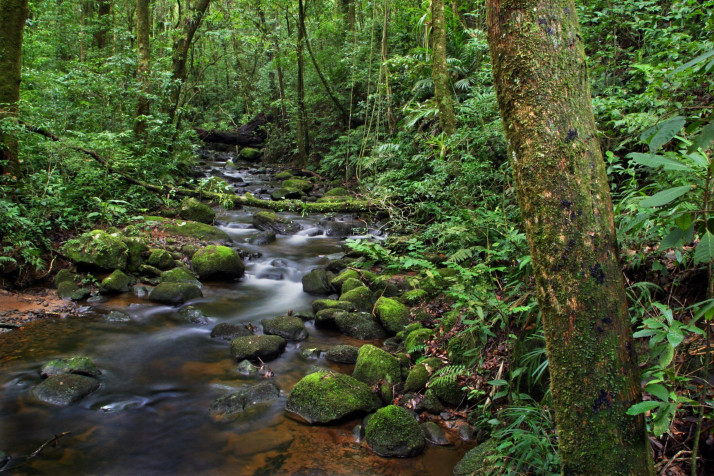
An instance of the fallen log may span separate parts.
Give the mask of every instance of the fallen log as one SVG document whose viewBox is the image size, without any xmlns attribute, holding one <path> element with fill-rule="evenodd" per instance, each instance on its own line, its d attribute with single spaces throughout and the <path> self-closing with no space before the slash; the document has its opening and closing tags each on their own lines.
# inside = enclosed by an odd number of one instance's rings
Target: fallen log
<svg viewBox="0 0 714 476">
<path fill-rule="evenodd" d="M 123 173 L 110 165 L 107 160 L 95 152 L 75 145 L 70 144 L 52 133 L 41 128 L 32 126 L 23 121 L 19 121 L 28 130 L 43 136 L 55 142 L 60 142 L 77 151 L 86 154 L 102 165 L 110 172 L 116 174 L 129 183 L 139 186 L 147 190 L 164 195 L 171 194 L 207 199 L 220 204 L 227 208 L 237 208 L 241 206 L 250 206 L 277 211 L 284 211 L 300 213 L 326 213 L 330 212 L 343 213 L 352 213 L 372 211 L 378 208 L 376 203 L 366 200 L 349 199 L 344 201 L 326 202 L 305 202 L 297 200 L 287 200 L 275 201 L 259 199 L 249 193 L 242 195 L 227 193 L 216 193 L 179 187 L 159 186 L 136 179 Z"/>
<path fill-rule="evenodd" d="M 267 135 L 264 129 L 265 125 L 272 121 L 272 116 L 264 113 L 260 113 L 254 119 L 232 131 L 206 130 L 198 128 L 193 128 L 200 139 L 207 143 L 217 143 L 242 146 L 243 147 L 260 147 L 263 145 Z"/>
</svg>

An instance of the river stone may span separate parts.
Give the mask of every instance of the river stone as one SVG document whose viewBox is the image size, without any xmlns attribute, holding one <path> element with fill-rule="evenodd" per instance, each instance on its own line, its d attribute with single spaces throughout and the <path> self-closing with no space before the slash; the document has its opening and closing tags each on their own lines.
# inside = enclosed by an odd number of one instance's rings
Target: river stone
<svg viewBox="0 0 714 476">
<path fill-rule="evenodd" d="M 345 257 L 336 259 L 329 262 L 325 267 L 326 270 L 335 273 L 341 273 L 346 268 L 354 263 L 354 259 Z"/>
<path fill-rule="evenodd" d="M 384 457 L 412 457 L 422 453 L 426 445 L 424 433 L 412 414 L 404 408 L 394 405 L 390 405 L 378 410 L 368 421 L 365 431 L 365 440 L 374 453 Z"/>
<path fill-rule="evenodd" d="M 307 192 L 311 191 L 313 187 L 313 183 L 308 180 L 299 179 L 295 178 L 290 178 L 282 182 L 282 188 L 295 189 L 299 190 L 303 192 Z"/>
<path fill-rule="evenodd" d="M 421 403 L 424 410 L 434 415 L 438 415 L 444 411 L 445 407 L 438 398 L 435 393 L 433 389 L 429 388 L 424 394 L 423 400 Z"/>
<path fill-rule="evenodd" d="M 59 283 L 57 289 L 57 293 L 60 298 L 65 299 L 72 299 L 74 294 L 81 288 L 78 285 L 71 281 L 63 281 Z"/>
<path fill-rule="evenodd" d="M 285 199 L 298 199 L 303 198 L 304 194 L 301 190 L 294 188 L 289 188 L 281 187 L 276 189 L 271 192 L 271 200 L 275 201 L 279 201 Z"/>
<path fill-rule="evenodd" d="M 371 385 L 383 380 L 391 384 L 396 384 L 401 382 L 401 367 L 398 359 L 392 355 L 372 345 L 368 344 L 361 347 L 359 352 L 357 361 L 352 375 L 357 379 Z"/>
<path fill-rule="evenodd" d="M 348 190 L 343 187 L 337 187 L 329 190 L 323 195 L 326 197 L 347 197 L 349 194 Z"/>
<path fill-rule="evenodd" d="M 382 339 L 388 336 L 386 332 L 369 312 L 354 312 L 352 313 L 343 313 L 335 315 L 335 324 L 342 333 L 350 337 L 362 340 Z"/>
<path fill-rule="evenodd" d="M 151 277 L 160 277 L 162 273 L 161 270 L 153 266 L 146 264 L 141 264 L 138 269 L 139 273 L 144 276 Z"/>
<path fill-rule="evenodd" d="M 308 335 L 308 332 L 303 322 L 300 318 L 293 316 L 280 316 L 270 319 L 263 319 L 261 322 L 265 334 L 270 335 L 276 335 L 292 341 L 301 341 L 307 339 Z"/>
<path fill-rule="evenodd" d="M 332 279 L 330 283 L 333 288 L 337 290 L 341 290 L 343 283 L 348 279 L 353 278 L 359 280 L 361 275 L 355 270 L 351 269 L 346 269 L 339 274 L 334 278 Z"/>
<path fill-rule="evenodd" d="M 266 211 L 262 211 L 253 215 L 253 224 L 256 229 L 263 231 L 272 230 L 278 234 L 289 235 L 296 233 L 301 230 L 301 226 L 284 217 L 278 215 L 274 212 Z"/>
<path fill-rule="evenodd" d="M 460 385 L 457 381 L 438 380 L 440 381 L 430 383 L 430 388 L 434 393 L 442 402 L 455 406 L 457 406 L 465 400 L 465 394 Z"/>
<path fill-rule="evenodd" d="M 212 208 L 193 197 L 189 197 L 182 200 L 179 212 L 179 216 L 184 219 L 207 224 L 211 224 L 214 222 L 216 214 Z"/>
<path fill-rule="evenodd" d="M 108 270 L 121 269 L 125 269 L 127 263 L 128 249 L 125 243 L 119 237 L 100 230 L 96 230 L 82 234 L 78 238 L 70 240 L 60 249 L 73 263 Z"/>
<path fill-rule="evenodd" d="M 489 439 L 468 451 L 458 463 L 454 469 L 454 476 L 469 476 L 477 474 L 498 474 L 498 468 L 495 461 L 492 461 L 488 456 L 498 453 L 498 442 L 494 439 Z"/>
<path fill-rule="evenodd" d="M 372 293 L 367 286 L 362 286 L 343 293 L 339 297 L 339 301 L 347 301 L 353 303 L 357 310 L 367 312 L 371 312 L 373 307 L 372 300 Z"/>
<path fill-rule="evenodd" d="M 277 174 L 273 177 L 277 180 L 284 180 L 289 179 L 293 177 L 293 174 L 289 171 L 283 171 Z"/>
<path fill-rule="evenodd" d="M 209 414 L 212 419 L 217 422 L 227 422 L 232 421 L 244 415 L 244 414 L 258 405 L 270 403 L 278 399 L 280 394 L 280 389 L 273 382 L 262 382 L 257 384 L 240 388 L 238 391 L 232 394 L 217 398 L 211 405 L 209 409 Z"/>
<path fill-rule="evenodd" d="M 229 341 L 241 337 L 253 335 L 252 331 L 242 324 L 225 323 L 221 323 L 212 328 L 211 337 L 217 339 Z"/>
<path fill-rule="evenodd" d="M 358 279 L 353 278 L 349 278 L 343 282 L 341 290 L 343 294 L 357 288 L 365 286 L 363 282 Z"/>
<path fill-rule="evenodd" d="M 345 237 L 358 234 L 364 234 L 367 230 L 366 223 L 359 221 L 339 221 L 327 219 L 323 219 L 318 222 L 318 225 L 324 229 L 327 236 Z"/>
<path fill-rule="evenodd" d="M 440 359 L 433 357 L 424 360 L 417 364 L 410 370 L 405 382 L 404 392 L 415 392 L 423 389 L 426 385 L 430 377 L 433 373 L 444 365 Z"/>
<path fill-rule="evenodd" d="M 223 231 L 213 226 L 206 224 L 188 220 L 173 220 L 161 217 L 151 216 L 147 216 L 144 221 L 149 225 L 157 228 L 169 235 L 181 236 L 195 239 L 205 241 L 232 242 L 231 238 Z"/>
<path fill-rule="evenodd" d="M 202 310 L 196 307 L 189 305 L 179 310 L 178 313 L 182 320 L 186 321 L 193 324 L 202 325 L 206 325 L 210 324 L 210 320 L 208 318 Z"/>
<path fill-rule="evenodd" d="M 336 321 L 338 317 L 343 316 L 347 316 L 348 312 L 341 309 L 332 308 L 328 308 L 320 311 L 316 313 L 315 318 L 315 325 L 319 327 L 332 327 L 336 326 Z"/>
<path fill-rule="evenodd" d="M 252 335 L 248 336 L 239 337 L 231 341 L 231 354 L 237 361 L 241 361 L 245 359 L 266 361 L 271 360 L 279 356 L 284 350 L 286 346 L 286 340 L 280 336 L 270 335 Z"/>
<path fill-rule="evenodd" d="M 372 412 L 381 406 L 380 400 L 371 390 L 369 386 L 349 376 L 335 372 L 320 370 L 304 377 L 294 387 L 287 400 L 286 410 L 311 424 L 323 424 L 337 421 L 356 414 Z"/>
<path fill-rule="evenodd" d="M 106 317 L 105 315 L 105 320 L 109 322 L 131 322 L 131 317 L 127 314 L 120 311 L 112 310 Z"/>
<path fill-rule="evenodd" d="M 357 360 L 359 348 L 354 346 L 348 345 L 336 345 L 331 348 L 327 351 L 325 356 L 327 360 L 339 363 L 350 364 L 354 364 Z"/>
<path fill-rule="evenodd" d="M 202 285 L 191 272 L 187 269 L 183 267 L 176 267 L 170 270 L 162 272 L 160 278 L 162 282 L 192 284 L 202 288 Z"/>
<path fill-rule="evenodd" d="M 100 285 L 100 292 L 105 293 L 119 293 L 128 292 L 131 285 L 135 282 L 132 278 L 120 270 L 117 269 L 102 281 Z"/>
<path fill-rule="evenodd" d="M 168 270 L 177 266 L 170 252 L 166 250 L 162 249 L 154 249 L 150 251 L 150 254 L 147 260 L 147 264 L 163 271 Z"/>
<path fill-rule="evenodd" d="M 391 298 L 384 297 L 380 297 L 375 304 L 375 314 L 384 328 L 391 334 L 395 334 L 403 330 L 405 326 L 409 324 L 409 311 L 405 305 Z"/>
<path fill-rule="evenodd" d="M 240 151 L 239 155 L 241 159 L 248 161 L 258 161 L 262 155 L 262 152 L 258 149 L 251 147 L 243 147 Z"/>
<path fill-rule="evenodd" d="M 270 244 L 276 240 L 276 235 L 275 231 L 271 230 L 267 230 L 261 232 L 255 236 L 249 239 L 249 243 L 253 245 L 260 246 Z"/>
<path fill-rule="evenodd" d="M 253 365 L 249 360 L 243 360 L 238 364 L 236 368 L 237 372 L 243 375 L 256 375 L 261 370 L 257 366 Z"/>
<path fill-rule="evenodd" d="M 62 282 L 68 281 L 73 283 L 77 276 L 77 275 L 66 268 L 59 270 L 54 279 L 54 283 L 57 288 Z"/>
<path fill-rule="evenodd" d="M 423 328 L 419 328 L 411 332 L 405 337 L 404 341 L 404 345 L 406 352 L 413 353 L 415 349 L 419 347 L 424 345 L 429 338 L 433 335 L 434 331 L 430 329 Z"/>
<path fill-rule="evenodd" d="M 128 252 L 127 257 L 127 270 L 131 272 L 136 272 L 143 261 L 144 255 L 148 250 L 148 246 L 143 238 L 139 237 L 132 237 L 122 236 L 121 239 L 127 247 Z"/>
<path fill-rule="evenodd" d="M 427 301 L 428 297 L 428 293 L 422 289 L 413 289 L 402 294 L 398 299 L 402 303 L 409 306 L 414 306 L 422 303 Z"/>
<path fill-rule="evenodd" d="M 317 313 L 323 310 L 328 309 L 337 309 L 345 311 L 353 311 L 356 309 L 353 303 L 345 301 L 341 301 L 330 299 L 318 299 L 313 302 L 312 305 L 313 312 Z"/>
<path fill-rule="evenodd" d="M 433 421 L 429 421 L 421 424 L 421 427 L 427 441 L 432 444 L 438 446 L 442 446 L 449 445 L 449 441 L 443 428 Z"/>
<path fill-rule="evenodd" d="M 102 373 L 88 357 L 78 356 L 67 359 L 56 359 L 52 360 L 43 366 L 40 372 L 41 378 L 46 378 L 54 375 L 63 374 L 75 374 L 93 377 L 99 377 Z"/>
<path fill-rule="evenodd" d="M 77 402 L 90 393 L 94 391 L 99 387 L 100 383 L 97 379 L 82 375 L 72 374 L 59 374 L 51 376 L 44 380 L 32 390 L 33 395 L 41 401 L 50 404 L 60 406 L 65 406 Z"/>
<path fill-rule="evenodd" d="M 196 252 L 193 257 L 191 264 L 192 268 L 198 275 L 201 280 L 206 279 L 229 278 L 239 278 L 244 275 L 245 266 L 237 251 L 231 248 L 224 246 L 211 245 Z"/>
<path fill-rule="evenodd" d="M 330 280 L 335 276 L 323 268 L 316 268 L 307 273 L 302 279 L 303 291 L 306 293 L 316 295 L 328 295 L 334 290 L 330 284 Z"/>
<path fill-rule="evenodd" d="M 203 297 L 203 293 L 199 287 L 195 285 L 186 283 L 168 283 L 164 282 L 159 284 L 150 292 L 149 297 L 150 301 L 166 304 L 179 304 L 192 299 Z"/>
</svg>

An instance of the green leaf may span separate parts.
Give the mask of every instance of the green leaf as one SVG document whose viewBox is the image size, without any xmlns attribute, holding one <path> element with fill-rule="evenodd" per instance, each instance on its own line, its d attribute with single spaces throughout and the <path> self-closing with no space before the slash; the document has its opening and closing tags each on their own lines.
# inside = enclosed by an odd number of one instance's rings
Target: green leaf
<svg viewBox="0 0 714 476">
<path fill-rule="evenodd" d="M 709 261 L 714 259 L 714 236 L 707 230 L 705 234 L 701 237 L 700 241 L 695 250 L 694 258 L 695 264 Z"/>
<path fill-rule="evenodd" d="M 684 235 L 684 231 L 679 228 L 672 228 L 665 238 L 660 242 L 659 250 L 665 250 L 676 247 L 680 246 L 682 239 Z"/>
<path fill-rule="evenodd" d="M 664 368 L 668 366 L 672 362 L 674 355 L 674 349 L 671 345 L 667 345 L 662 353 L 659 358 L 659 363 L 660 367 Z"/>
<path fill-rule="evenodd" d="M 698 56 L 681 66 L 675 69 L 673 73 L 678 73 L 683 71 L 693 66 L 694 66 L 712 56 L 714 56 L 714 49 L 704 53 Z"/>
<path fill-rule="evenodd" d="M 633 334 L 633 338 L 636 338 L 649 337 L 656 334 L 658 332 L 657 331 L 650 329 L 645 329 L 636 332 Z"/>
<path fill-rule="evenodd" d="M 705 170 L 709 168 L 709 162 L 708 158 L 698 152 L 693 152 L 686 155 L 686 157 L 690 158 L 696 164 L 700 167 Z"/>
<path fill-rule="evenodd" d="M 642 414 L 648 411 L 654 410 L 662 405 L 662 402 L 653 401 L 643 401 L 632 406 L 628 409 L 626 413 L 633 416 Z"/>
<path fill-rule="evenodd" d="M 702 128 L 701 132 L 695 137 L 692 143 L 688 149 L 688 152 L 696 152 L 700 147 L 702 151 L 706 151 L 714 142 L 714 123 L 710 123 Z"/>
<path fill-rule="evenodd" d="M 653 395 L 663 401 L 668 401 L 669 396 L 669 392 L 666 387 L 660 384 L 654 383 L 656 384 L 649 384 L 645 387 L 645 391 Z"/>
<path fill-rule="evenodd" d="M 675 116 L 675 117 L 665 120 L 643 132 L 640 137 L 641 142 L 648 144 L 650 151 L 654 152 L 671 140 L 684 126 L 686 122 L 685 118 L 681 116 Z"/>
<path fill-rule="evenodd" d="M 665 205 L 682 196 L 691 190 L 692 186 L 680 186 L 661 191 L 641 201 L 640 204 L 643 207 L 657 207 Z"/>
<path fill-rule="evenodd" d="M 676 347 L 684 340 L 684 336 L 680 329 L 672 328 L 667 334 L 667 339 L 672 347 Z"/>
<path fill-rule="evenodd" d="M 509 383 L 505 380 L 499 379 L 497 380 L 493 380 L 486 382 L 490 385 L 497 387 L 505 385 L 506 385 Z"/>
<path fill-rule="evenodd" d="M 676 226 L 680 228 L 683 232 L 688 230 L 692 224 L 694 219 L 692 213 L 683 213 L 683 214 L 675 218 L 674 222 Z"/>
<path fill-rule="evenodd" d="M 683 163 L 665 156 L 660 155 L 639 153 L 634 152 L 627 155 L 627 157 L 631 159 L 638 164 L 653 168 L 656 168 L 662 166 L 664 170 L 684 171 L 695 172 L 689 166 Z"/>
</svg>

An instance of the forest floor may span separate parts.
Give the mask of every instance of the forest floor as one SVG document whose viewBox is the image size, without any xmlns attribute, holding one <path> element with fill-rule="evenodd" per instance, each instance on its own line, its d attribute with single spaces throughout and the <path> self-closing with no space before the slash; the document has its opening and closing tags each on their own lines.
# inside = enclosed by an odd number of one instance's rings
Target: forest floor
<svg viewBox="0 0 714 476">
<path fill-rule="evenodd" d="M 68 315 L 77 308 L 76 304 L 70 301 L 59 298 L 55 290 L 50 288 L 31 288 L 18 292 L 13 292 L 0 289 L 0 331 L 23 326 L 36 319 L 47 317 L 63 317 Z"/>
</svg>

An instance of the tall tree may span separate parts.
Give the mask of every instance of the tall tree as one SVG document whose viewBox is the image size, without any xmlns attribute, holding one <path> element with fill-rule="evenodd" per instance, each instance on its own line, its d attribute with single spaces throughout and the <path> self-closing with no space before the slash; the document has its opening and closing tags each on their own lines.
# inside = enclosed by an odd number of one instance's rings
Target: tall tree
<svg viewBox="0 0 714 476">
<path fill-rule="evenodd" d="M 146 126 L 146 122 L 145 118 L 150 112 L 150 102 L 149 98 L 150 86 L 150 34 L 150 23 L 149 0 L 136 0 L 136 29 L 137 33 L 138 73 L 141 89 L 137 105 L 136 120 L 134 130 L 137 135 L 141 135 L 145 132 Z"/>
<path fill-rule="evenodd" d="M 627 408 L 641 400 L 640 382 L 616 240 L 608 182 L 597 136 L 591 101 L 585 54 L 573 0 L 512 0 L 508 2 L 488 0 L 488 32 L 497 96 L 509 146 L 509 152 L 536 279 L 538 301 L 543 319 L 563 474 L 654 474 L 642 416 L 633 417 L 626 414 Z"/>
<path fill-rule="evenodd" d="M 446 29 L 444 7 L 444 0 L 432 0 L 431 6 L 432 20 L 432 31 L 431 35 L 432 47 L 432 74 L 434 85 L 434 97 L 438 108 L 440 125 L 443 131 L 448 135 L 454 134 L 456 127 L 456 119 L 454 111 L 454 102 L 451 90 L 449 84 L 449 80 L 446 57 Z"/>
<path fill-rule="evenodd" d="M 28 15 L 28 0 L 0 0 L 0 121 L 8 120 L 15 123 L 18 113 L 18 104 L 20 91 L 23 29 Z M 3 132 L 4 127 L 0 127 L 0 174 L 8 173 L 18 176 L 20 172 L 17 137 L 13 134 Z"/>
<path fill-rule="evenodd" d="M 112 0 L 98 0 L 98 5 L 96 23 L 93 38 L 94 46 L 101 50 L 106 46 L 107 40 L 107 34 L 109 30 L 110 22 L 110 16 L 112 8 Z"/>
<path fill-rule="evenodd" d="M 305 105 L 304 90 L 304 29 L 300 27 L 304 22 L 305 15 L 303 1 L 298 0 L 298 14 L 297 39 L 297 61 L 298 65 L 297 90 L 297 135 L 298 157 L 298 165 L 303 167 L 307 165 L 309 153 L 309 138 L 307 124 L 307 117 Z"/>
</svg>

